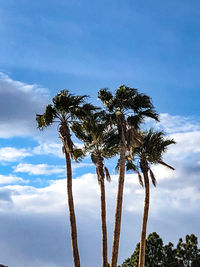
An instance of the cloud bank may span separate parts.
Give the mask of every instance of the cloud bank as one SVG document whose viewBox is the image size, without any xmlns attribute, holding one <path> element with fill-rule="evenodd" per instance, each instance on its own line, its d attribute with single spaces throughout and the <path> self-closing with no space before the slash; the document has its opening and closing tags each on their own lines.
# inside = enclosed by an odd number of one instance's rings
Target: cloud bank
<svg viewBox="0 0 200 267">
<path fill-rule="evenodd" d="M 4 204 L 0 206 L 0 214 L 4 229 L 4 235 L 0 234 L 0 240 L 8 247 L 5 251 L 1 250 L 0 255 L 1 259 L 6 259 L 5 263 L 16 266 L 17 267 L 26 263 L 30 260 L 29 266 L 32 267 L 36 262 L 42 266 L 72 266 L 70 235 L 69 228 L 66 195 L 66 179 L 51 181 L 48 186 L 41 188 L 37 188 L 33 186 L 12 184 L 4 186 L 0 192 L 0 202 Z M 154 169 L 158 183 L 157 188 L 151 187 L 151 194 L 150 215 L 148 228 L 148 232 L 154 231 L 158 231 L 163 238 L 167 241 L 177 241 L 178 237 L 182 236 L 187 233 L 193 232 L 198 235 L 200 234 L 198 225 L 196 219 L 198 212 L 198 204 L 200 200 L 200 189 L 189 181 L 186 170 L 177 166 L 176 172 L 166 172 L 163 167 L 156 166 Z M 100 266 L 101 262 L 100 203 L 100 193 L 96 175 L 91 173 L 79 177 L 73 180 L 73 188 L 79 237 L 79 243 L 82 262 L 84 267 Z M 144 190 L 140 187 L 136 174 L 127 174 L 126 178 L 124 196 L 121 242 L 120 243 L 120 261 L 129 256 L 134 249 L 135 244 L 139 241 L 144 197 Z M 111 184 L 106 183 L 109 245 L 111 249 L 112 234 L 117 186 L 117 175 L 113 175 Z M 11 225 L 15 234 L 9 236 L 9 241 L 5 233 L 9 232 Z M 8 251 L 13 251 L 13 259 L 5 258 L 5 252 L 8 256 Z M 197 179 L 196 171 L 190 174 Z M 17 241 L 19 243 L 16 250 Z M 190 223 L 187 222 L 190 217 Z M 56 254 L 59 252 L 60 257 Z"/>
<path fill-rule="evenodd" d="M 0 138 L 7 138 L 19 136 L 27 136 L 34 135 L 36 127 L 35 118 L 36 113 L 42 112 L 42 110 L 49 99 L 49 94 L 47 89 L 40 87 L 36 85 L 30 85 L 22 82 L 16 81 L 10 78 L 6 75 L 0 72 L 0 112 L 1 116 L 0 121 Z"/>
</svg>

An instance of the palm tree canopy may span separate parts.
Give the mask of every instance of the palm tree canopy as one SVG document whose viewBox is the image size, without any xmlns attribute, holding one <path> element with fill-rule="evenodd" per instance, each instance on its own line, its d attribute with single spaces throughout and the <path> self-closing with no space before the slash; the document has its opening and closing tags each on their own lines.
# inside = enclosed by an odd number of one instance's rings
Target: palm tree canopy
<svg viewBox="0 0 200 267">
<path fill-rule="evenodd" d="M 66 145 L 67 146 L 63 146 L 63 150 L 64 154 L 66 147 L 75 161 L 79 160 L 83 157 L 83 153 L 81 149 L 75 147 L 71 139 L 70 129 L 69 127 L 76 121 L 82 121 L 87 120 L 90 115 L 95 111 L 100 109 L 85 101 L 87 97 L 86 95 L 81 96 L 77 96 L 73 95 L 67 90 L 63 90 L 55 96 L 52 101 L 53 105 L 50 104 L 46 106 L 44 114 L 37 114 L 36 119 L 39 129 L 42 130 L 50 125 L 54 122 L 59 122 L 59 128 L 60 136 Z"/>
<path fill-rule="evenodd" d="M 99 184 L 101 183 L 101 179 L 104 179 L 105 176 L 108 181 L 111 181 L 110 175 L 108 169 L 104 165 L 104 158 L 108 159 L 117 155 L 119 151 L 119 136 L 114 128 L 110 128 L 104 120 L 105 116 L 104 112 L 100 111 L 91 115 L 89 120 L 85 121 L 81 124 L 77 122 L 73 123 L 72 129 L 75 134 L 77 138 L 81 139 L 84 143 L 83 154 L 85 155 L 89 153 L 92 161 L 96 167 Z"/>
<path fill-rule="evenodd" d="M 85 153 L 87 152 L 91 153 L 91 158 L 94 164 L 96 164 L 95 155 L 100 155 L 104 158 L 110 158 L 114 156 L 118 153 L 119 149 L 119 137 L 116 131 L 117 130 L 108 126 L 104 119 L 105 112 L 98 112 L 96 113 L 90 114 L 90 118 L 86 121 L 86 120 L 81 123 L 76 122 L 72 124 L 72 129 L 76 136 L 78 138 L 84 142 L 84 149 Z"/>
<path fill-rule="evenodd" d="M 148 131 L 139 133 L 141 134 L 142 141 L 139 146 L 135 147 L 134 150 L 134 156 L 131 160 L 129 156 L 126 159 L 126 170 L 129 171 L 131 170 L 136 172 L 138 175 L 139 181 L 142 186 L 143 186 L 143 182 L 140 173 L 139 169 L 141 168 L 142 170 L 142 166 L 143 162 L 146 162 L 150 176 L 151 179 L 154 186 L 156 186 L 156 179 L 154 174 L 150 167 L 151 164 L 160 164 L 170 169 L 174 170 L 174 168 L 163 161 L 163 155 L 166 151 L 169 145 L 177 143 L 172 139 L 167 139 L 164 137 L 164 133 L 161 131 L 153 131 L 153 128 Z"/>
<path fill-rule="evenodd" d="M 87 97 L 87 95 L 79 96 L 72 95 L 68 90 L 62 90 L 61 92 L 56 95 L 53 99 L 53 105 L 50 104 L 46 106 L 45 112 L 42 115 L 38 114 L 36 115 L 36 119 L 38 124 L 38 128 L 42 130 L 46 127 L 48 126 L 58 119 L 58 121 L 67 121 L 68 123 L 72 122 L 76 120 L 82 120 L 87 119 L 88 115 L 89 114 L 98 109 L 100 108 L 98 108 L 89 103 L 86 103 L 85 100 Z"/>
<path fill-rule="evenodd" d="M 158 121 L 158 115 L 155 111 L 150 97 L 144 94 L 139 93 L 137 89 L 122 85 L 116 91 L 115 96 L 107 89 L 101 89 L 98 93 L 98 97 L 100 98 L 107 109 L 113 115 L 110 119 L 116 122 L 119 116 L 122 114 L 126 117 L 128 125 L 132 126 L 137 129 L 139 125 L 144 119 L 146 117 L 152 118 Z"/>
<path fill-rule="evenodd" d="M 159 163 L 162 164 L 164 163 L 162 159 L 163 155 L 166 151 L 169 145 L 177 143 L 172 139 L 166 139 L 163 132 L 161 131 L 155 131 L 154 132 L 152 128 L 150 130 L 145 132 L 141 132 L 141 134 L 143 141 L 140 146 L 135 148 L 135 155 L 140 157 L 140 159 L 144 158 L 151 164 L 155 164 Z M 165 166 L 170 166 L 166 164 L 165 164 Z"/>
</svg>

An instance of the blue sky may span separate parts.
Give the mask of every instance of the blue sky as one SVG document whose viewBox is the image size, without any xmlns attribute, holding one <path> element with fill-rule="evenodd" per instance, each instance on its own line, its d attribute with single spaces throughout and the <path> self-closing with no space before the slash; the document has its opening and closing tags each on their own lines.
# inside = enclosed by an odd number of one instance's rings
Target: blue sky
<svg viewBox="0 0 200 267">
<path fill-rule="evenodd" d="M 164 2 L 158 1 L 78 1 L 74 0 L 66 1 L 45 1 L 45 5 L 38 1 L 32 1 L 28 3 L 20 0 L 16 2 L 9 1 L 1 1 L 1 50 L 1 70 L 11 74 L 14 79 L 20 80 L 30 83 L 36 83 L 49 88 L 53 94 L 61 88 L 68 87 L 73 90 L 84 91 L 90 91 L 94 98 L 98 89 L 106 86 L 115 88 L 122 83 L 133 85 L 148 93 L 152 96 L 157 107 L 160 111 L 190 115 L 198 112 L 198 87 L 199 83 L 198 74 L 199 50 L 199 1 L 168 1 Z M 191 93 L 197 101 L 191 100 Z M 179 105 L 176 104 L 179 98 Z"/>
<path fill-rule="evenodd" d="M 43 111 L 46 104 L 62 89 L 67 88 L 76 94 L 90 94 L 92 103 L 101 104 L 97 100 L 97 93 L 100 88 L 109 87 L 112 91 L 122 84 L 137 88 L 142 92 L 150 95 L 157 110 L 161 115 L 161 123 L 153 126 L 163 130 L 177 141 L 177 145 L 166 154 L 166 161 L 176 167 L 174 174 L 156 165 L 155 172 L 158 182 L 158 187 L 152 190 L 152 196 L 148 232 L 157 231 L 166 242 L 171 241 L 176 243 L 179 237 L 192 232 L 199 236 L 199 212 L 200 188 L 199 184 L 200 166 L 199 158 L 200 154 L 199 142 L 200 136 L 199 87 L 200 37 L 200 5 L 199 1 L 174 0 L 164 1 L 108 0 L 96 1 L 66 0 L 26 1 L 0 0 L 0 170 L 0 216 L 1 226 L 0 239 L 2 246 L 0 257 L 2 263 L 15 267 L 28 266 L 55 267 L 72 266 L 69 226 L 66 217 L 67 213 L 65 183 L 65 161 L 61 152 L 61 144 L 54 126 L 43 132 L 36 129 L 35 114 Z M 101 266 L 99 211 L 99 191 L 94 168 L 88 158 L 80 164 L 73 165 L 75 199 L 81 256 L 83 267 Z M 128 174 L 126 180 L 123 221 L 120 248 L 119 263 L 131 254 L 139 240 L 140 225 L 142 216 L 143 192 L 133 174 Z M 107 162 L 112 174 L 112 183 L 107 185 L 108 207 L 109 252 L 111 247 L 117 180 L 117 176 L 113 169 L 113 162 Z"/>
</svg>

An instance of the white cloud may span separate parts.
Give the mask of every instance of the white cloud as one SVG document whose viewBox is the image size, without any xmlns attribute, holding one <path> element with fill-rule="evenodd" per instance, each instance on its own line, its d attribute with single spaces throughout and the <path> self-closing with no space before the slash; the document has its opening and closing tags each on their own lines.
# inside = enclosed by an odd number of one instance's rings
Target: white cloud
<svg viewBox="0 0 200 267">
<path fill-rule="evenodd" d="M 164 169 L 155 167 L 154 171 L 158 181 L 157 189 L 151 186 L 150 214 L 148 227 L 148 231 L 158 231 L 161 236 L 166 235 L 179 237 L 185 234 L 182 230 L 183 227 L 188 234 L 192 230 L 195 234 L 199 233 L 199 228 L 194 219 L 198 211 L 198 205 L 200 198 L 200 188 L 191 185 L 187 182 L 188 178 L 181 169 L 177 169 L 176 180 L 169 176 L 172 172 L 167 173 L 163 172 Z M 40 217 L 48 218 L 47 228 L 44 233 L 49 232 L 48 240 L 41 234 L 42 240 L 46 240 L 48 249 L 52 251 L 50 234 L 53 231 L 56 236 L 62 239 L 63 244 L 70 248 L 70 239 L 66 241 L 64 237 L 61 238 L 62 228 L 58 227 L 58 222 L 50 227 L 49 224 L 53 223 L 55 218 L 60 218 L 65 229 L 65 216 L 67 208 L 66 179 L 51 181 L 48 186 L 41 188 L 37 188 L 32 186 L 10 185 L 4 186 L 4 194 L 2 198 L 7 199 L 0 207 L 0 217 L 9 209 L 9 213 L 13 214 L 17 214 L 29 221 L 26 223 L 31 224 L 31 220 L 35 220 Z M 73 179 L 73 185 L 74 201 L 77 218 L 77 222 L 79 239 L 79 244 L 83 266 L 93 267 L 95 262 L 100 265 L 100 240 L 101 236 L 100 229 L 100 191 L 96 175 L 90 173 Z M 139 185 L 136 174 L 127 174 L 125 181 L 124 199 L 123 208 L 122 229 L 120 247 L 120 261 L 129 256 L 135 245 L 139 240 L 144 199 L 144 189 Z M 106 183 L 108 230 L 109 248 L 111 247 L 117 186 L 117 175 L 112 175 L 112 183 Z M 64 260 L 61 264 L 56 263 L 54 255 L 49 255 L 48 262 L 57 266 L 65 266 Z M 190 224 L 183 220 L 182 222 L 182 228 L 177 229 L 180 219 L 185 217 L 190 216 Z M 71 248 L 66 252 L 68 258 L 71 259 Z M 22 251 L 26 257 L 28 252 L 26 248 Z M 42 221 L 40 224 L 31 226 L 32 228 L 36 227 L 40 228 Z M 85 236 L 90 246 L 85 246 Z M 66 228 L 68 238 L 70 235 L 69 228 Z M 162 221 L 162 227 L 158 224 L 158 220 Z M 172 227 L 169 234 L 168 224 Z M 178 240 L 172 239 L 167 240 L 173 242 Z M 94 250 L 94 255 L 91 252 L 91 247 Z M 19 228 L 19 235 L 23 233 Z M 66 258 L 62 255 L 61 261 Z M 30 215 L 35 219 L 29 219 Z M 30 247 L 32 241 L 28 243 Z M 0 192 L 0 199 L 1 201 L 1 190 Z M 12 248 L 12 242 L 9 246 Z M 157 224 L 153 224 L 156 220 Z M 98 253 L 98 257 L 95 253 Z"/>
<path fill-rule="evenodd" d="M 14 172 L 17 173 L 27 173 L 30 175 L 51 175 L 56 174 L 60 176 L 58 177 L 62 177 L 66 175 L 66 166 L 64 165 L 57 165 L 39 164 L 34 164 L 24 163 L 20 163 L 15 167 L 14 168 Z M 72 163 L 72 169 L 74 170 L 79 168 L 90 167 L 94 165 L 90 163 Z"/>
<path fill-rule="evenodd" d="M 193 132 L 188 132 L 171 134 L 170 137 L 173 137 L 176 142 L 176 145 L 171 146 L 169 149 L 168 155 L 170 158 L 170 156 L 174 158 L 174 159 L 178 159 L 179 161 L 187 158 L 191 158 L 193 156 L 197 155 L 197 153 L 200 153 L 200 147 L 198 144 L 200 140 L 200 131 L 191 131 Z"/>
<path fill-rule="evenodd" d="M 61 141 L 60 143 L 50 142 L 39 142 L 39 146 L 37 146 L 33 149 L 33 153 L 35 154 L 42 155 L 53 155 L 58 157 L 63 158 L 62 147 Z"/>
<path fill-rule="evenodd" d="M 174 116 L 167 113 L 162 113 L 158 116 L 160 117 L 160 122 L 158 123 L 156 123 L 156 127 L 161 130 L 163 130 L 169 134 L 176 133 L 191 132 L 200 130 L 200 123 L 195 120 L 194 118 L 190 117 L 174 115 Z"/>
<path fill-rule="evenodd" d="M 24 183 L 28 182 L 23 179 L 22 178 L 10 175 L 6 176 L 8 175 L 1 175 L 0 173 L 0 185 L 7 184 L 16 184 L 20 183 Z"/>
<path fill-rule="evenodd" d="M 169 184 L 163 184 L 164 180 L 160 180 L 160 177 L 166 177 L 166 175 L 159 169 L 160 175 L 154 169 L 158 183 L 155 189 L 151 184 L 151 209 L 154 215 L 157 216 L 161 210 L 180 213 L 196 212 L 198 208 L 197 204 L 200 198 L 200 189 L 190 185 L 186 181 L 187 177 L 184 177 L 181 170 L 177 170 L 178 179 L 176 179 L 176 186 L 172 186 L 174 181 L 170 179 Z M 62 179 L 60 180 L 52 180 L 48 186 L 41 188 L 36 188 L 32 186 L 10 185 L 3 187 L 6 189 L 11 191 L 14 209 L 21 212 L 48 213 L 52 211 L 60 212 L 64 212 L 67 200 L 66 195 L 66 179 Z M 86 174 L 73 180 L 73 188 L 75 205 L 79 212 L 84 212 L 93 219 L 99 216 L 99 205 L 100 191 L 96 176 L 96 174 Z M 125 179 L 124 202 L 124 209 L 129 212 L 141 215 L 144 198 L 144 189 L 139 184 L 136 174 L 128 174 Z M 118 180 L 118 175 L 112 175 L 112 183 L 106 183 L 108 210 L 108 219 L 111 223 L 113 219 Z"/>
<path fill-rule="evenodd" d="M 61 140 L 59 143 L 53 142 L 49 142 L 39 141 L 39 145 L 35 147 L 34 146 L 33 152 L 34 154 L 43 155 L 52 155 L 61 158 L 65 157 L 64 156 L 62 152 L 62 145 Z M 84 144 L 78 143 L 73 144 L 78 148 L 82 148 Z"/>
<path fill-rule="evenodd" d="M 65 167 L 64 166 L 60 166 L 44 164 L 34 164 L 20 163 L 14 168 L 14 172 L 19 173 L 27 173 L 30 175 L 50 175 L 55 174 L 64 175 L 65 171 Z"/>
<path fill-rule="evenodd" d="M 196 157 L 200 156 L 200 149 L 199 145 L 200 137 L 200 123 L 199 119 L 196 119 L 192 117 L 177 116 L 173 116 L 167 113 L 161 113 L 160 116 L 160 122 L 158 123 L 147 120 L 147 126 L 155 128 L 155 130 L 160 130 L 165 132 L 168 138 L 172 138 L 176 141 L 176 145 L 170 145 L 168 149 L 167 154 L 163 157 L 173 164 L 173 161 L 178 162 L 182 160 L 190 159 Z"/>
<path fill-rule="evenodd" d="M 92 163 L 88 163 L 80 162 L 78 163 L 72 163 L 72 169 L 77 169 L 87 167 L 94 167 L 94 164 Z"/>
<path fill-rule="evenodd" d="M 49 97 L 47 89 L 41 88 L 37 85 L 33 84 L 33 85 L 28 84 L 18 81 L 12 79 L 6 75 L 0 72 L 0 111 L 1 115 L 0 122 L 0 138 L 9 138 L 15 136 L 34 136 L 37 132 L 35 118 L 36 113 L 41 112 L 45 105 L 49 101 Z"/>
<path fill-rule="evenodd" d="M 31 156 L 31 154 L 28 149 L 23 149 L 25 148 L 19 149 L 12 147 L 3 147 L 1 148 L 0 149 L 0 162 L 14 162 L 22 159 L 28 156 Z"/>
</svg>

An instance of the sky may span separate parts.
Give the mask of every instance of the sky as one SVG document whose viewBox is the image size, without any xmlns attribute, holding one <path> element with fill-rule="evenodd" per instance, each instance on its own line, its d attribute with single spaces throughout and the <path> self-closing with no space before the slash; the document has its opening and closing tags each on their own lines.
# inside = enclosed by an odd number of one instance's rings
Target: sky
<svg viewBox="0 0 200 267">
<path fill-rule="evenodd" d="M 171 146 L 163 159 L 176 168 L 174 172 L 159 166 L 153 167 L 158 183 L 156 188 L 151 187 L 151 195 L 148 234 L 156 230 L 166 243 L 170 241 L 177 245 L 178 238 L 193 233 L 200 238 L 199 222 L 200 178 L 200 113 L 199 108 L 200 90 L 199 70 L 200 54 L 200 1 L 172 0 L 165 1 L 151 0 L 105 0 L 99 1 L 83 0 L 64 0 L 28 1 L 0 0 L 0 222 L 0 263 L 13 267 L 33 266 L 50 267 L 73 267 L 66 193 L 65 163 L 56 124 L 42 132 L 37 129 L 35 114 L 43 112 L 45 107 L 60 90 L 68 89 L 75 94 L 88 94 L 92 103 L 101 105 L 97 98 L 97 91 L 102 88 L 110 88 L 113 92 L 122 84 L 137 88 L 142 93 L 148 94 L 160 116 L 160 123 L 149 122 L 156 129 L 163 130 L 169 138 L 174 138 L 178 144 Z M 88 157 L 79 164 L 73 163 L 73 187 L 81 262 L 83 267 L 101 266 L 100 195 L 94 167 Z M 127 173 L 125 181 L 122 226 L 119 255 L 119 263 L 130 256 L 140 238 L 144 193 L 135 174 Z M 118 174 L 114 171 L 114 161 L 106 162 L 112 176 L 112 182 L 106 184 L 108 219 L 109 258 L 111 252 L 116 195 Z"/>
</svg>

